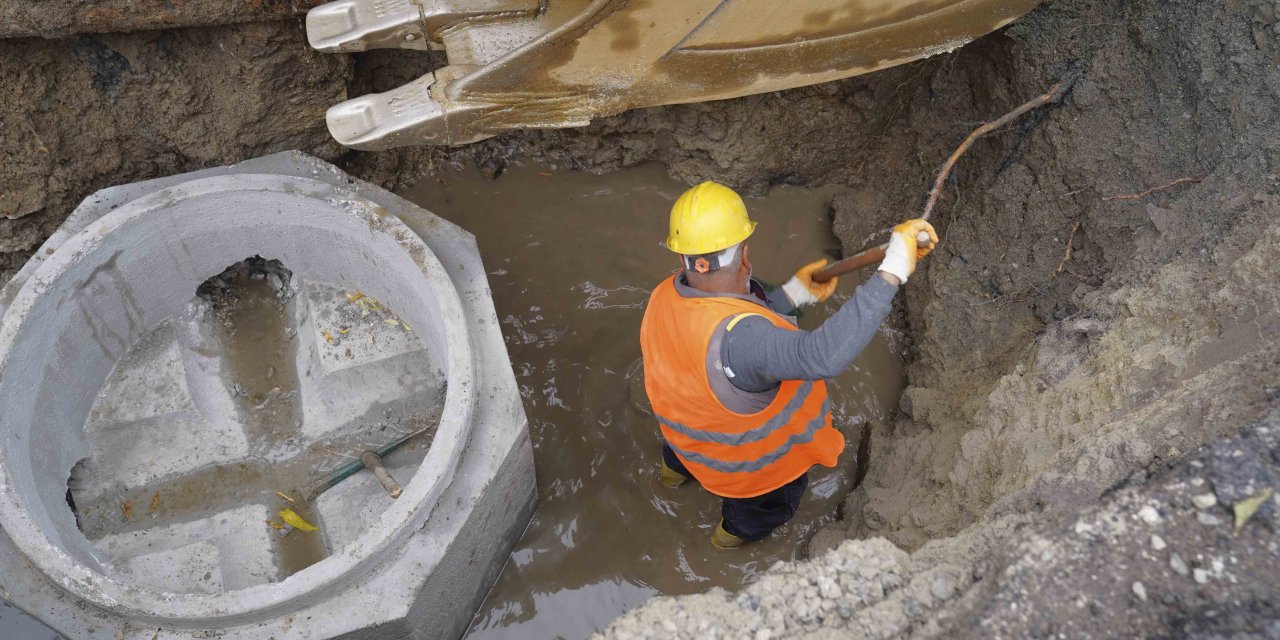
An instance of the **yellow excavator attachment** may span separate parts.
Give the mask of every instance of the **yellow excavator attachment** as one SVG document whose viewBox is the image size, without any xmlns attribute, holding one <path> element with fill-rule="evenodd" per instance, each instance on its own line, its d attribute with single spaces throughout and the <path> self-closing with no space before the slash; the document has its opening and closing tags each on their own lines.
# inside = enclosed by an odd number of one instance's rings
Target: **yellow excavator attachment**
<svg viewBox="0 0 1280 640">
<path fill-rule="evenodd" d="M 375 150 L 418 144 L 464 144 L 517 129 L 574 127 L 633 108 L 721 99 L 791 88 L 862 74 L 949 51 L 1005 25 L 1035 7 L 1037 0 L 610 0 L 336 0 L 310 10 L 306 23 L 310 45 L 323 52 L 349 52 L 388 48 L 445 51 L 449 64 L 392 91 L 358 97 L 331 107 L 326 117 L 334 139 L 356 149 Z"/>
</svg>

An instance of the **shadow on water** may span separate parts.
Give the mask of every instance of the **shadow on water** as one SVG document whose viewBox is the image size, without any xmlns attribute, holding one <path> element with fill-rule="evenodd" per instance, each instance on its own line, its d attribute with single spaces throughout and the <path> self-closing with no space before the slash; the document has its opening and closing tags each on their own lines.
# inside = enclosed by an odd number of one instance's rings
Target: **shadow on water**
<svg viewBox="0 0 1280 640">
<path fill-rule="evenodd" d="M 767 541 L 733 551 L 714 550 L 707 540 L 719 517 L 719 500 L 692 483 L 672 491 L 657 484 L 660 439 L 656 423 L 633 403 L 633 395 L 641 395 L 638 332 L 649 290 L 678 265 L 662 245 L 671 203 L 687 187 L 671 179 L 659 165 L 646 165 L 601 177 L 528 164 L 511 168 L 494 182 L 469 169 L 432 176 L 403 195 L 474 233 L 481 248 L 506 342 L 529 419 L 539 485 L 538 511 L 470 628 L 469 638 L 584 638 L 653 595 L 701 592 L 716 586 L 736 590 L 776 562 L 798 558 L 815 528 L 828 521 L 852 482 L 862 423 L 887 416 L 904 382 L 901 366 L 885 330 L 850 371 L 835 381 L 832 394 L 839 426 L 849 443 L 837 469 L 814 469 L 810 490 L 796 518 Z M 839 253 L 827 213 L 831 191 L 780 186 L 765 197 L 747 200 L 759 228 L 751 243 L 754 273 L 764 281 L 780 283 L 807 261 Z M 813 327 L 852 292 L 855 282 L 845 282 L 835 300 L 803 317 L 801 327 Z"/>
</svg>

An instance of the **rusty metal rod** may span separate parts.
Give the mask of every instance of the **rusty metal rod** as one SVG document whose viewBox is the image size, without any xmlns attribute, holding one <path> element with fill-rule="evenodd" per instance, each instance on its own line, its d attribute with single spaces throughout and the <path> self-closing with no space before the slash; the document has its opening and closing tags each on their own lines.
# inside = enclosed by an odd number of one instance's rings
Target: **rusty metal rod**
<svg viewBox="0 0 1280 640">
<path fill-rule="evenodd" d="M 979 126 L 964 140 L 948 158 L 936 178 L 920 218 L 925 220 L 929 219 L 949 175 L 960 156 L 964 154 L 977 139 L 1002 127 L 1028 112 L 1044 105 L 1059 102 L 1066 93 L 1066 85 L 1059 83 L 1054 85 L 1045 93 L 1021 105 L 997 119 Z M 828 265 L 814 272 L 811 278 L 816 282 L 826 282 L 836 277 L 847 274 L 883 260 L 888 243 L 867 248 L 849 257 Z"/>
</svg>

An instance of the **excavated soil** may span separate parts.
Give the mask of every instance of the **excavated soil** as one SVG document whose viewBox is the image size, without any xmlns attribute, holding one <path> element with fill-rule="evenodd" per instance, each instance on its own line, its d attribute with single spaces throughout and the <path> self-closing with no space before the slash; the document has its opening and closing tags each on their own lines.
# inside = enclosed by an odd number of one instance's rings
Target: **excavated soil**
<svg viewBox="0 0 1280 640">
<path fill-rule="evenodd" d="M 1271 1 L 1052 0 L 1007 28 L 955 52 L 861 78 L 729 101 L 622 113 L 579 130 L 520 133 L 459 149 L 414 149 L 373 154 L 342 151 L 326 139 L 323 108 L 347 96 L 389 88 L 441 62 L 430 56 L 382 53 L 325 57 L 309 51 L 298 20 L 0 41 L 0 272 L 10 274 L 88 192 L 112 184 L 228 162 L 284 148 L 306 149 L 387 186 L 404 187 L 451 164 L 472 164 L 495 176 L 518 154 L 598 173 L 658 160 L 682 183 L 715 178 L 757 195 L 780 183 L 835 188 L 834 231 L 847 253 L 861 248 L 870 234 L 918 209 L 939 165 L 969 130 L 1061 81 L 1070 85 L 1065 99 L 974 145 L 948 183 L 935 220 L 943 241 L 898 299 L 910 365 L 897 417 L 873 431 L 869 475 L 838 511 L 844 519 L 817 533 L 813 560 L 780 566 L 741 594 L 653 600 L 607 631 L 617 637 L 829 635 L 1109 636 L 1277 633 L 1280 555 L 1268 517 L 1253 517 L 1236 530 L 1236 508 L 1274 485 L 1280 465 L 1268 416 L 1280 403 L 1280 88 L 1280 23 Z M 1247 490 L 1214 474 L 1250 455 L 1258 472 Z M 1190 499 L 1209 493 L 1216 504 L 1202 509 Z M 1192 179 L 1139 197 L 1145 191 L 1181 178 Z"/>
</svg>

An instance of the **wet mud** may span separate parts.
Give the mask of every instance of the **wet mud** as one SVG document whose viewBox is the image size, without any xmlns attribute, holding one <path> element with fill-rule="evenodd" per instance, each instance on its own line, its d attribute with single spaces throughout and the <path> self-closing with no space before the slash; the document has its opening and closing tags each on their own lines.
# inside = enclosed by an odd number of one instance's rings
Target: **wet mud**
<svg viewBox="0 0 1280 640">
<path fill-rule="evenodd" d="M 518 163 L 492 182 L 473 169 L 439 173 L 402 194 L 474 233 L 482 251 L 506 341 L 529 418 L 539 485 L 539 505 L 532 521 L 470 629 L 468 638 L 585 637 L 651 596 L 740 588 L 778 561 L 798 558 L 814 529 L 833 518 L 838 504 L 851 487 L 864 425 L 888 417 L 905 380 L 893 330 L 888 325 L 847 373 L 832 384 L 836 421 L 849 443 L 837 469 L 814 468 L 810 489 L 796 518 L 766 541 L 733 551 L 716 550 L 707 540 L 719 517 L 719 499 L 691 483 L 673 491 L 657 483 L 660 439 L 656 423 L 646 413 L 640 377 L 639 327 L 650 288 L 678 267 L 675 258 L 662 245 L 671 203 L 688 186 L 672 179 L 655 163 L 599 177 L 553 166 Z M 747 203 L 760 227 L 751 241 L 755 277 L 780 284 L 808 260 L 837 255 L 838 242 L 831 234 L 827 190 L 781 187 Z M 833 301 L 804 315 L 801 327 L 813 327 L 845 300 L 865 273 L 845 280 Z"/>
</svg>

